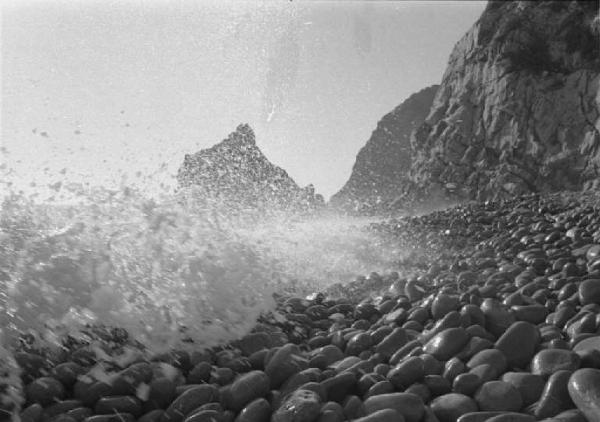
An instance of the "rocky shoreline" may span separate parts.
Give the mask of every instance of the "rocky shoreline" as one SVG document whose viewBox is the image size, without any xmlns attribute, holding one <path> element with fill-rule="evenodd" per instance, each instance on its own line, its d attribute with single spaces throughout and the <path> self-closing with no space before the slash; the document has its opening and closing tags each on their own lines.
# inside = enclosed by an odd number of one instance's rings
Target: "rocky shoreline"
<svg viewBox="0 0 600 422">
<path fill-rule="evenodd" d="M 417 217 L 406 217 L 371 226 L 372 230 L 399 237 L 412 252 L 400 262 L 400 272 L 383 275 L 374 273 L 343 286 L 338 285 L 308 298 L 279 296 L 277 311 L 261 317 L 252 333 L 226 347 L 192 351 L 177 351 L 153 357 L 134 356 L 125 361 L 111 361 L 113 375 L 99 377 L 93 369 L 101 356 L 88 345 L 73 342 L 59 357 L 24 347 L 14 355 L 21 371 L 26 399 L 19 417 L 26 422 L 126 421 L 161 422 L 340 422 L 344 421 L 371 422 L 600 422 L 600 200 L 595 194 L 559 194 L 543 196 L 531 195 L 507 201 L 473 203 Z M 127 334 L 113 329 L 102 334 L 106 351 L 127 344 Z M 0 420 L 12 420 L 10 405 L 0 403 Z"/>
</svg>

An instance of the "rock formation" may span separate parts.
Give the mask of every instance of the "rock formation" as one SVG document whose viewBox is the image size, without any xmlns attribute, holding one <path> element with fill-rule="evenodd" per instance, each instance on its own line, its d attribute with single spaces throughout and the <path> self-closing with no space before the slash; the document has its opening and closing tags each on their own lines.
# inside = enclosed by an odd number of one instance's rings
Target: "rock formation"
<svg viewBox="0 0 600 422">
<path fill-rule="evenodd" d="M 192 155 L 186 154 L 177 176 L 180 186 L 185 187 L 194 185 L 200 199 L 209 202 L 213 205 L 220 205 L 232 209 L 269 209 L 304 210 L 314 208 L 323 202 L 321 195 L 315 194 L 312 185 L 302 188 L 281 168 L 271 163 L 256 145 L 254 131 L 246 124 L 241 124 L 226 139 L 210 148 L 202 150 Z"/>
<path fill-rule="evenodd" d="M 566 189 L 578 190 L 597 186 L 600 172 L 600 66 L 598 1 L 491 1 L 478 21 L 455 46 L 428 117 L 411 138 L 413 160 L 410 177 L 413 187 L 446 189 L 460 197 L 481 199 L 510 197 L 525 192 L 546 192 Z"/>
<path fill-rule="evenodd" d="M 379 210 L 387 206 L 399 193 L 402 185 L 406 182 L 410 168 L 411 162 L 410 135 L 415 128 L 422 124 L 429 111 L 438 86 L 434 85 L 415 93 L 380 120 L 367 143 L 358 153 L 350 178 L 341 190 L 331 198 L 331 204 L 336 207 L 355 212 L 366 212 Z"/>
<path fill-rule="evenodd" d="M 600 19 L 598 15 L 599 5 L 597 1 L 490 1 L 481 17 L 455 46 L 439 87 L 430 87 L 412 96 L 380 121 L 368 142 L 359 152 L 350 178 L 342 190 L 332 197 L 331 205 L 360 213 L 377 212 L 415 205 L 416 201 L 436 204 L 440 200 L 505 198 L 524 193 L 593 188 L 600 186 Z"/>
</svg>

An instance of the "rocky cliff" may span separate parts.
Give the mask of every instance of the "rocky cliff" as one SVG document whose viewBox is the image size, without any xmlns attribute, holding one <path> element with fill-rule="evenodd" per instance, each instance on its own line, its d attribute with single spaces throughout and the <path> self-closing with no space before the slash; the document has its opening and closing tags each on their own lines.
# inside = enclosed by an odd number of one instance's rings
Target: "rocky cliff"
<svg viewBox="0 0 600 422">
<path fill-rule="evenodd" d="M 410 136 L 413 130 L 421 125 L 428 114 L 438 86 L 434 85 L 414 94 L 381 119 L 364 147 L 359 151 L 349 179 L 340 191 L 332 196 L 330 203 L 335 207 L 354 212 L 368 212 L 382 209 L 389 205 L 399 193 L 402 185 L 406 182 L 411 164 L 411 157 Z"/>
<path fill-rule="evenodd" d="M 598 186 L 600 170 L 600 67 L 598 1 L 491 1 L 479 20 L 455 46 L 428 117 L 411 137 L 413 160 L 410 176 L 413 192 L 443 191 L 459 197 L 481 199 L 513 196 L 525 192 L 543 192 L 567 189 L 576 190 Z"/>
<path fill-rule="evenodd" d="M 321 195 L 315 194 L 312 185 L 302 188 L 281 168 L 271 163 L 257 147 L 253 130 L 246 124 L 241 124 L 226 139 L 210 148 L 202 150 L 192 155 L 185 155 L 184 161 L 178 172 L 177 178 L 181 187 L 193 186 L 200 199 L 209 202 L 213 205 L 221 205 L 233 210 L 248 209 L 274 209 L 303 210 L 318 207 L 323 201 Z"/>
</svg>

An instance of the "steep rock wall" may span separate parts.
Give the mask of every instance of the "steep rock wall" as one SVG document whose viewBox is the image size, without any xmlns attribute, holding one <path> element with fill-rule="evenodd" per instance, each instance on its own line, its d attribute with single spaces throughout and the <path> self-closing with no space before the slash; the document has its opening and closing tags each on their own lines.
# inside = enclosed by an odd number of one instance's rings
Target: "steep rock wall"
<svg viewBox="0 0 600 422">
<path fill-rule="evenodd" d="M 412 190 L 421 192 L 436 191 L 459 197 L 480 199 L 508 197 L 521 193 L 597 187 L 600 171 L 600 68 L 598 2 L 521 1 L 509 2 L 489 2 L 479 21 L 455 46 L 428 117 L 412 135 L 411 146 L 414 155 L 410 176 Z"/>
<path fill-rule="evenodd" d="M 378 211 L 390 205 L 399 193 L 402 185 L 406 182 L 411 164 L 411 158 L 410 135 L 415 128 L 422 124 L 430 109 L 438 86 L 435 85 L 424 89 L 412 95 L 380 120 L 364 147 L 359 151 L 349 179 L 340 191 L 333 195 L 330 201 L 331 205 L 352 212 L 361 212 Z"/>
</svg>

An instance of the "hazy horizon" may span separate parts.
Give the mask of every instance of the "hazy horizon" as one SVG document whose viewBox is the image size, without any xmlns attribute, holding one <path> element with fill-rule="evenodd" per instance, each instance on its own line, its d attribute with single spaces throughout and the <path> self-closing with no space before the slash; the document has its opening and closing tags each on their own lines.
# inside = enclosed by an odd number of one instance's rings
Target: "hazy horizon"
<svg viewBox="0 0 600 422">
<path fill-rule="evenodd" d="M 12 175 L 21 185 L 49 183 L 55 176 L 97 184 L 120 178 L 120 173 L 145 176 L 163 167 L 159 180 L 176 171 L 186 155 L 220 142 L 241 123 L 248 123 L 255 131 L 258 145 L 271 162 L 283 168 L 301 186 L 311 183 L 327 198 L 339 190 L 349 177 L 357 153 L 375 128 L 379 119 L 415 92 L 440 81 L 453 46 L 480 16 L 486 2 L 457 1 L 419 2 L 153 2 L 16 1 L 2 2 L 2 142 Z"/>
</svg>

